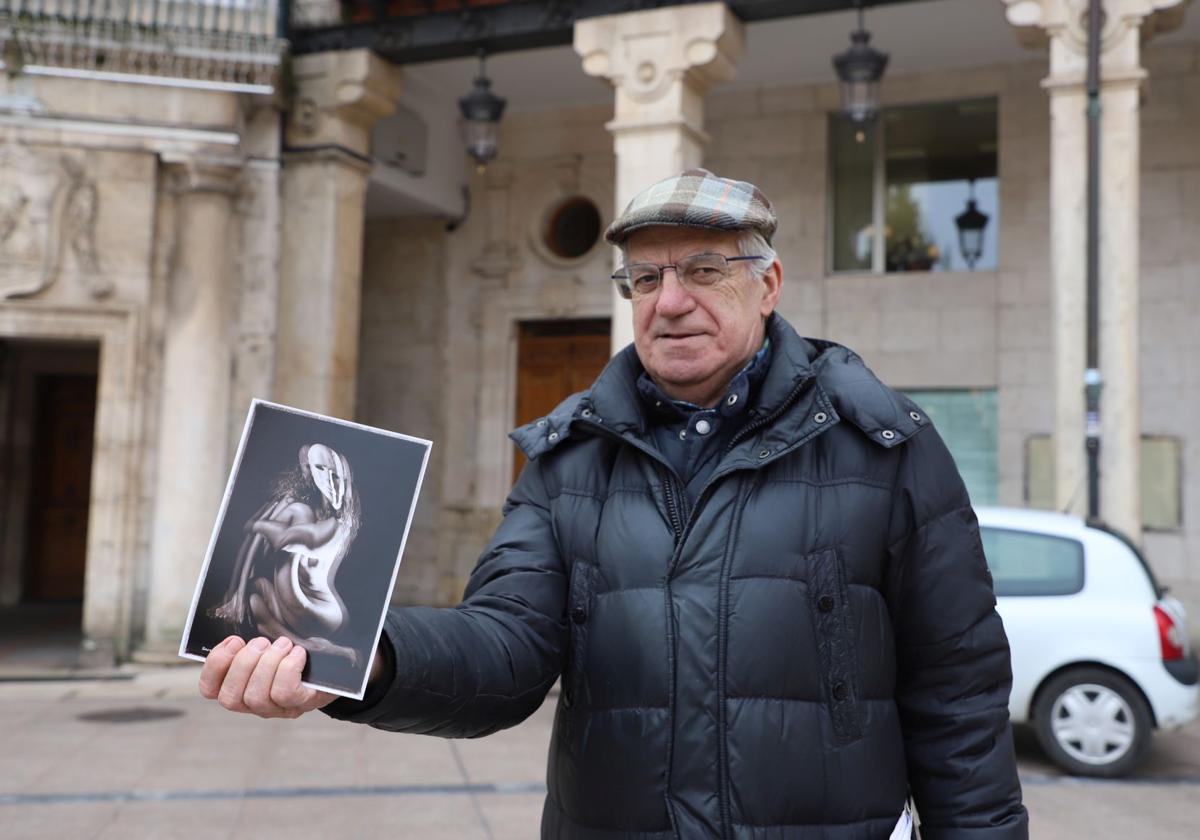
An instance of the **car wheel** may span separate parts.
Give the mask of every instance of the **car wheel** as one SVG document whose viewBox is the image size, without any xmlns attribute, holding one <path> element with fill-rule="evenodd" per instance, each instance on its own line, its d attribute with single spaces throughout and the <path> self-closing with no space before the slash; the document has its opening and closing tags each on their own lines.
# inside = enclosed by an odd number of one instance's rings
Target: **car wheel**
<svg viewBox="0 0 1200 840">
<path fill-rule="evenodd" d="M 1035 727 L 1039 741 L 1050 759 L 1073 775 L 1104 777 L 1122 776 L 1133 770 L 1143 759 L 1150 743 L 1152 726 L 1150 711 L 1140 692 L 1124 677 L 1100 668 L 1080 667 L 1062 673 L 1052 679 L 1040 690 L 1033 712 Z"/>
</svg>

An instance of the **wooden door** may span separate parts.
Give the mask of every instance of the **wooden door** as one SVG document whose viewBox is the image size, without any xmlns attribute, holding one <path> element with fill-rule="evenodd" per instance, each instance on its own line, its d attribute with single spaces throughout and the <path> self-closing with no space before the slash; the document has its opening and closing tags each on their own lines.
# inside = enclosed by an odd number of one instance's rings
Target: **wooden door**
<svg viewBox="0 0 1200 840">
<path fill-rule="evenodd" d="M 36 383 L 34 454 L 29 539 L 29 562 L 24 595 L 27 600 L 58 601 L 79 601 L 83 596 L 97 384 L 96 375 L 41 375 Z"/>
<path fill-rule="evenodd" d="M 521 425 L 546 414 L 570 394 L 587 389 L 610 359 L 610 320 L 604 319 L 526 322 L 521 324 L 518 339 L 518 363 L 516 425 Z M 514 460 L 514 482 L 527 460 L 518 448 Z"/>
</svg>

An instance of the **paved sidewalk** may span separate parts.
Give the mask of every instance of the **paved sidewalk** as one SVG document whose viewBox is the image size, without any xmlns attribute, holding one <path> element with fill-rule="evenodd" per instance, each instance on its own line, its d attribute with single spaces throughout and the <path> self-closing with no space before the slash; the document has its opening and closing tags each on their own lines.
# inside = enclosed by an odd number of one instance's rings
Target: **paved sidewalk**
<svg viewBox="0 0 1200 840">
<path fill-rule="evenodd" d="M 551 702 L 520 727 L 485 739 L 453 741 L 429 737 L 394 735 L 310 714 L 297 721 L 269 721 L 229 713 L 196 693 L 197 666 L 143 671 L 130 681 L 0 684 L 0 838 L 260 838 L 375 837 L 480 840 L 536 837 L 544 793 L 545 759 L 553 713 Z M 87 716 L 116 711 L 130 716 L 138 710 L 158 719 L 123 722 L 88 721 Z"/>
<path fill-rule="evenodd" d="M 196 694 L 198 667 L 126 668 L 127 680 L 0 683 L 0 838 L 278 838 L 339 837 L 438 840 L 527 840 L 537 837 L 554 698 L 522 726 L 480 740 L 460 741 L 391 734 L 333 721 L 316 712 L 297 721 L 268 721 L 227 712 Z M 1178 732 L 1158 735 L 1149 761 L 1135 778 L 1108 784 L 1066 778 L 1042 757 L 1029 732 L 1017 732 L 1025 799 L 1032 815 L 1033 837 L 1063 840 L 1121 837 L 1193 838 L 1200 823 L 1200 723 Z"/>
</svg>

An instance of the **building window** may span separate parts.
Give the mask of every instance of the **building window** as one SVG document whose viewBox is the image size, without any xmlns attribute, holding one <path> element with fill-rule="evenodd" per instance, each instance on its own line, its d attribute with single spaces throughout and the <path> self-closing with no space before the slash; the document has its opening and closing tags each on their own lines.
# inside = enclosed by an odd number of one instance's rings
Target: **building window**
<svg viewBox="0 0 1200 840">
<path fill-rule="evenodd" d="M 998 430 L 997 397 L 995 389 L 945 390 L 907 390 L 903 392 L 921 407 L 937 429 L 953 457 L 966 485 L 972 505 L 996 505 L 998 498 Z"/>
<path fill-rule="evenodd" d="M 1141 440 L 1141 500 L 1143 527 L 1149 530 L 1174 530 L 1182 527 L 1182 441 L 1177 438 L 1161 436 L 1143 436 Z"/>
<path fill-rule="evenodd" d="M 982 527 L 980 531 L 986 560 L 993 578 L 995 594 L 999 596 L 1024 596 L 1069 595 L 1081 591 L 1084 584 L 1083 545 L 1074 539 L 1000 528 Z"/>
<path fill-rule="evenodd" d="M 875 122 L 867 126 L 855 125 L 841 115 L 830 116 L 830 135 L 832 188 L 830 266 L 833 271 L 878 272 L 995 270 L 997 263 L 999 212 L 997 174 L 997 100 L 985 99 L 884 109 Z"/>
<path fill-rule="evenodd" d="M 1143 528 L 1147 530 L 1176 530 L 1182 528 L 1182 440 L 1173 437 L 1145 435 L 1141 441 L 1141 503 Z M 1048 435 L 1033 435 L 1026 439 L 1025 501 L 1028 507 L 1051 510 L 1055 509 L 1055 491 L 1052 438 Z"/>
<path fill-rule="evenodd" d="M 601 215 L 596 205 L 588 198 L 581 196 L 572 196 L 556 204 L 546 216 L 543 232 L 543 243 L 549 251 L 559 258 L 573 260 L 587 255 L 598 242 L 602 229 Z"/>
</svg>

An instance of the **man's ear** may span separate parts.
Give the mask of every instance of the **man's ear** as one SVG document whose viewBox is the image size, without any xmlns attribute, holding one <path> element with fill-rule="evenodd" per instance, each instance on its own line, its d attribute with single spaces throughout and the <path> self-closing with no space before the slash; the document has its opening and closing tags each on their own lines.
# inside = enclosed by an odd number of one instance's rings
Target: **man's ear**
<svg viewBox="0 0 1200 840">
<path fill-rule="evenodd" d="M 761 278 L 766 288 L 760 307 L 760 313 L 764 319 L 774 311 L 778 304 L 782 290 L 783 272 L 781 262 L 777 258 L 764 273 Z"/>
</svg>

